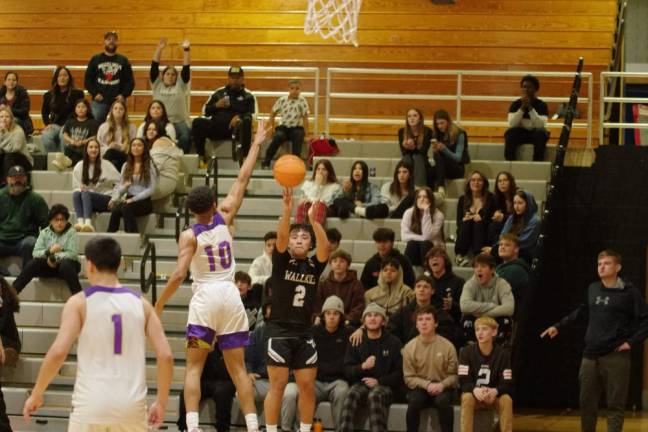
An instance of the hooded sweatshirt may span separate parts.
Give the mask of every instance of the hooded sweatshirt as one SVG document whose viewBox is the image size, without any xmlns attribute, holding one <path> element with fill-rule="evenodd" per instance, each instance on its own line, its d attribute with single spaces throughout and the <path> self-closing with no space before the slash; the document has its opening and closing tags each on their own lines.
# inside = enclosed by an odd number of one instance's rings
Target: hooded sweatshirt
<svg viewBox="0 0 648 432">
<path fill-rule="evenodd" d="M 18 124 L 14 124 L 14 127 L 9 131 L 0 132 L 0 151 L 4 153 L 19 153 L 25 156 L 31 165 L 33 165 L 33 159 L 27 148 L 25 132 L 23 130 Z"/>
<path fill-rule="evenodd" d="M 333 272 L 331 271 L 326 279 L 320 282 L 317 290 L 314 309 L 315 314 L 320 314 L 322 311 L 322 307 L 325 300 L 333 294 L 341 298 L 344 304 L 344 319 L 354 325 L 359 325 L 365 305 L 364 294 L 364 290 L 361 283 L 358 279 L 356 270 L 349 269 L 342 281 L 335 281 Z"/>
<path fill-rule="evenodd" d="M 381 263 L 384 258 L 377 253 L 376 253 L 365 263 L 361 277 L 361 281 L 365 291 L 375 286 L 376 286 L 380 272 Z M 410 260 L 397 249 L 393 248 L 387 255 L 387 257 L 392 257 L 397 259 L 401 265 L 401 269 L 403 272 L 403 279 L 406 285 L 410 286 L 410 287 L 414 285 L 415 275 Z"/>
<path fill-rule="evenodd" d="M 47 252 L 52 245 L 57 244 L 61 246 L 62 250 L 54 255 L 55 262 L 59 262 L 64 259 L 68 259 L 78 261 L 77 234 L 75 228 L 74 230 L 69 222 L 60 234 L 55 232 L 50 225 L 41 230 L 34 247 L 33 254 L 33 258 L 43 258 L 47 257 Z"/>
<path fill-rule="evenodd" d="M 527 204 L 525 212 L 523 216 L 524 220 L 524 224 L 521 230 L 517 234 L 519 246 L 520 250 L 528 250 L 535 246 L 540 230 L 540 220 L 537 215 L 538 206 L 533 195 L 529 192 L 525 192 L 527 199 Z M 507 233 L 512 229 L 514 215 L 510 215 L 506 221 L 501 232 L 502 235 Z"/>
<path fill-rule="evenodd" d="M 329 333 L 324 324 L 313 326 L 312 331 L 318 355 L 317 370 L 317 380 L 323 382 L 332 382 L 339 379 L 344 379 L 344 354 L 349 344 L 349 338 L 352 332 L 350 328 L 346 326 L 342 323 L 333 333 Z"/>
<path fill-rule="evenodd" d="M 530 281 L 529 268 L 528 264 L 522 259 L 519 258 L 514 260 L 500 264 L 495 269 L 497 275 L 506 280 L 510 285 L 515 299 L 516 307 L 516 313 L 519 313 L 518 306 L 521 305 L 528 289 Z"/>
<path fill-rule="evenodd" d="M 464 315 L 472 315 L 476 313 L 494 318 L 501 317 L 508 317 L 513 316 L 515 305 L 514 297 L 512 293 L 511 287 L 507 281 L 495 274 L 489 282 L 484 285 L 480 284 L 476 276 L 471 277 L 465 284 L 461 295 L 460 304 L 461 310 Z"/>
<path fill-rule="evenodd" d="M 358 382 L 363 378 L 368 377 L 376 378 L 381 385 L 389 386 L 392 390 L 396 391 L 403 381 L 402 355 L 401 354 L 402 345 L 398 339 L 387 331 L 383 330 L 381 336 L 377 339 L 370 339 L 365 331 L 363 335 L 362 342 L 356 347 L 349 345 L 347 349 L 344 362 L 345 368 L 345 374 L 350 384 Z M 374 367 L 368 370 L 362 370 L 361 365 L 371 355 L 375 356 L 375 363 Z"/>
<path fill-rule="evenodd" d="M 5 187 L 0 192 L 0 241 L 9 242 L 16 242 L 28 236 L 37 236 L 40 229 L 46 226 L 48 222 L 48 206 L 42 196 L 28 188 L 24 192 L 16 196 L 9 194 L 9 188 Z"/>
<path fill-rule="evenodd" d="M 365 292 L 365 302 L 367 305 L 374 302 L 384 308 L 388 317 L 397 312 L 408 304 L 414 297 L 414 291 L 408 286 L 403 283 L 403 274 L 402 269 L 399 269 L 395 280 L 391 285 L 384 281 L 382 271 L 378 279 L 378 285 L 371 289 Z"/>
</svg>

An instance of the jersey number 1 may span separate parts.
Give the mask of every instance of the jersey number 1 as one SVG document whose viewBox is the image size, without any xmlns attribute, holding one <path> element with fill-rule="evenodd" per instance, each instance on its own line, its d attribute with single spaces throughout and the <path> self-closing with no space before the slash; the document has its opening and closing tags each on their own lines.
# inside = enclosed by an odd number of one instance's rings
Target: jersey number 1
<svg viewBox="0 0 648 432">
<path fill-rule="evenodd" d="M 121 314 L 114 314 L 110 317 L 114 325 L 114 354 L 122 354 L 122 319 Z"/>
<path fill-rule="evenodd" d="M 228 241 L 224 241 L 218 244 L 218 253 L 220 261 L 221 267 L 224 269 L 228 269 L 231 267 L 232 263 L 231 247 Z M 210 271 L 216 271 L 216 262 L 213 249 L 211 246 L 206 246 L 204 249 L 207 255 L 209 263 Z"/>
</svg>

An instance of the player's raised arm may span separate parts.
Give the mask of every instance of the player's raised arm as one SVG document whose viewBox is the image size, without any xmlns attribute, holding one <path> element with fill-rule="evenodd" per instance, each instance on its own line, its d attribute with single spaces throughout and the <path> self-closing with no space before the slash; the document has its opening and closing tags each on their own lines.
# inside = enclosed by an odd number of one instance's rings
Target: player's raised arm
<svg viewBox="0 0 648 432">
<path fill-rule="evenodd" d="M 319 262 L 327 262 L 330 254 L 330 246 L 326 232 L 321 223 L 317 221 L 316 215 L 321 205 L 321 201 L 314 201 L 308 211 L 308 216 L 314 232 L 316 241 L 316 256 Z"/>
<path fill-rule="evenodd" d="M 227 224 L 231 224 L 240 207 L 260 151 L 261 146 L 265 139 L 267 132 L 263 121 L 259 121 L 257 125 L 257 130 L 249 152 L 240 170 L 236 180 L 233 185 L 228 194 L 218 205 L 218 209 Z"/>
<path fill-rule="evenodd" d="M 185 279 L 186 279 L 192 259 L 196 249 L 196 239 L 191 229 L 185 231 L 180 235 L 179 242 L 179 254 L 175 271 L 172 274 L 155 305 L 155 310 L 158 316 L 161 316 L 162 311 L 166 303 L 172 296 Z"/>
<path fill-rule="evenodd" d="M 290 233 L 290 221 L 292 210 L 292 204 L 293 192 L 291 188 L 284 188 L 282 202 L 283 210 L 282 215 L 279 220 L 277 232 L 277 238 L 275 246 L 276 250 L 281 253 L 285 252 L 288 245 Z"/>
</svg>

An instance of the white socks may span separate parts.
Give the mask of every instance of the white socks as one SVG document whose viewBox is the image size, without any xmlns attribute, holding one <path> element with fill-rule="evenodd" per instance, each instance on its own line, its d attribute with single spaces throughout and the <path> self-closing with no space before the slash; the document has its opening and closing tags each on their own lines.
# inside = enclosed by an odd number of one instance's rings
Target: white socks
<svg viewBox="0 0 648 432">
<path fill-rule="evenodd" d="M 366 207 L 356 206 L 354 210 L 354 213 L 359 216 L 362 217 L 366 217 Z"/>
<path fill-rule="evenodd" d="M 258 432 L 259 428 L 258 420 L 257 415 L 256 413 L 245 414 L 245 419 L 248 432 Z"/>
<path fill-rule="evenodd" d="M 310 432 L 311 430 L 311 424 L 307 424 L 303 423 L 300 422 L 300 432 Z"/>
<path fill-rule="evenodd" d="M 277 425 L 270 425 L 266 424 L 266 432 L 278 432 L 278 428 Z"/>
<path fill-rule="evenodd" d="M 187 428 L 190 432 L 194 429 L 198 428 L 199 424 L 199 413 L 197 412 L 186 412 L 186 418 Z"/>
</svg>

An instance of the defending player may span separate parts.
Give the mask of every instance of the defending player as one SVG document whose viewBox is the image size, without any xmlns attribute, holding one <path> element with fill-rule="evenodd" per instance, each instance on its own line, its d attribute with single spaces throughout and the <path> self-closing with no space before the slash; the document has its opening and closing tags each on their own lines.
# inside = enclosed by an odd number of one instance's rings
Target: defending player
<svg viewBox="0 0 648 432">
<path fill-rule="evenodd" d="M 74 343 L 78 339 L 77 357 L 78 363 L 68 430 L 72 432 L 99 430 L 110 432 L 146 432 L 149 426 L 158 427 L 162 423 L 167 404 L 173 369 L 173 356 L 161 324 L 151 305 L 138 292 L 122 286 L 116 276 L 121 262 L 121 248 L 114 239 L 107 237 L 98 237 L 89 241 L 85 247 L 86 275 L 92 286 L 71 297 L 65 304 L 57 337 L 47 353 L 33 389 L 24 406 L 23 413 L 26 421 L 43 403 L 43 392 L 56 375 Z M 151 343 L 157 355 L 157 400 L 149 409 L 147 426 L 146 399 L 146 338 Z"/>
<path fill-rule="evenodd" d="M 327 263 L 329 254 L 329 243 L 324 228 L 315 218 L 320 203 L 315 202 L 309 210 L 308 215 L 311 225 L 296 224 L 290 225 L 290 218 L 292 210 L 292 189 L 285 189 L 283 196 L 283 214 L 279 222 L 276 245 L 272 257 L 273 268 L 270 281 L 271 291 L 271 311 L 266 330 L 268 337 L 267 366 L 270 384 L 269 392 L 264 403 L 267 432 L 277 432 L 277 424 L 284 389 L 288 381 L 289 369 L 292 369 L 299 389 L 300 432 L 310 432 L 315 408 L 315 383 L 317 371 L 317 353 L 311 330 L 314 303 L 318 279 Z M 316 245 L 316 254 L 309 258 L 307 253 Z"/>
<path fill-rule="evenodd" d="M 184 395 L 187 412 L 187 427 L 190 432 L 198 431 L 200 394 L 200 379 L 207 356 L 216 339 L 222 352 L 227 369 L 236 387 L 241 408 L 245 416 L 248 431 L 257 432 L 258 426 L 253 389 L 244 365 L 244 348 L 249 342 L 249 332 L 247 315 L 234 280 L 235 265 L 232 236 L 228 228 L 240 207 L 266 133 L 263 122 L 259 122 L 254 142 L 234 184 L 226 197 L 217 206 L 212 190 L 208 187 L 193 188 L 187 198 L 187 206 L 194 216 L 196 223 L 181 234 L 179 241 L 179 254 L 177 266 L 155 306 L 158 316 L 162 312 L 164 305 L 185 279 L 190 268 L 193 280 L 192 288 L 193 296 L 190 302 L 186 334 L 187 342 L 186 369 Z"/>
</svg>

